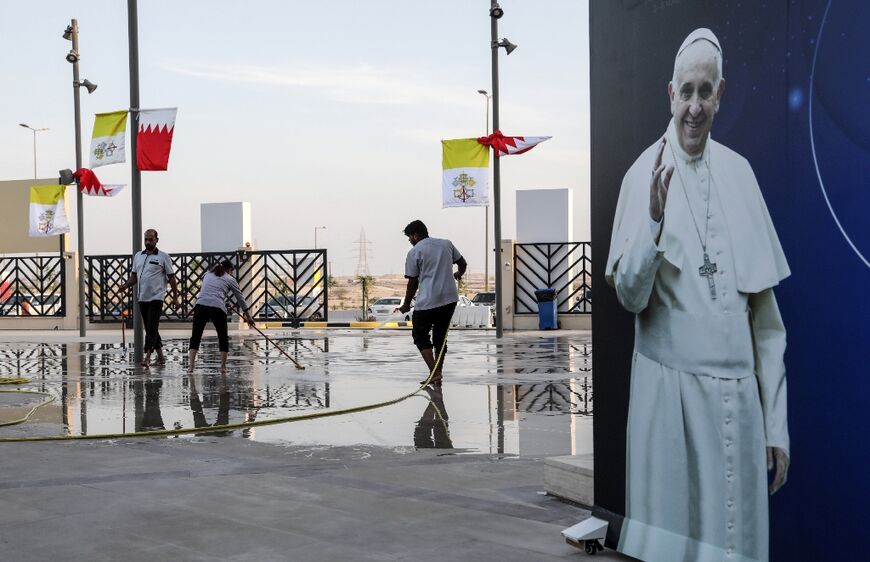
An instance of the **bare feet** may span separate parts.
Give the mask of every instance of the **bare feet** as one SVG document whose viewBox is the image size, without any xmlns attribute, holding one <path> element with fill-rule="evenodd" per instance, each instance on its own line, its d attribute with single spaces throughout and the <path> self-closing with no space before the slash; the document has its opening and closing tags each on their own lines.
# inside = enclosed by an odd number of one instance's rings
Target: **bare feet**
<svg viewBox="0 0 870 562">
<path fill-rule="evenodd" d="M 161 353 L 160 356 L 159 354 L 155 363 L 158 366 L 164 366 L 166 365 L 166 361 L 165 357 Z"/>
</svg>

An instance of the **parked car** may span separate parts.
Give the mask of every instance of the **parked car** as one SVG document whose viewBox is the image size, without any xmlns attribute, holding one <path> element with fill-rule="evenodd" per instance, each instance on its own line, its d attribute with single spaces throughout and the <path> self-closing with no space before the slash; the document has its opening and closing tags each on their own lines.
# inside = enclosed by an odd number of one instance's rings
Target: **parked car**
<svg viewBox="0 0 870 562">
<path fill-rule="evenodd" d="M 472 304 L 476 306 L 495 306 L 496 296 L 495 292 L 478 292 L 471 300 Z"/>
<path fill-rule="evenodd" d="M 31 304 L 36 310 L 41 315 L 47 316 L 55 314 L 59 312 L 61 302 L 60 295 L 54 294 L 45 294 L 43 295 L 35 296 L 30 300 Z"/>
<path fill-rule="evenodd" d="M 457 307 L 461 307 L 474 306 L 474 304 L 471 299 L 463 295 L 460 295 L 457 303 Z"/>
<path fill-rule="evenodd" d="M 571 307 L 570 312 L 592 312 L 592 290 L 587 288 L 584 292 L 583 298 L 579 297 L 576 297 L 574 305 Z"/>
<path fill-rule="evenodd" d="M 495 326 L 496 320 L 496 292 L 492 292 L 486 291 L 477 293 L 471 300 L 472 306 L 487 306 L 491 307 L 492 317 L 491 323 Z"/>
<path fill-rule="evenodd" d="M 410 321 L 412 316 L 415 303 L 415 299 L 412 299 L 411 308 L 407 313 L 403 314 L 398 311 L 403 301 L 403 297 L 399 296 L 387 296 L 379 299 L 369 306 L 367 311 L 369 320 L 372 321 L 382 322 L 387 320 Z"/>
<path fill-rule="evenodd" d="M 271 297 L 266 303 L 262 305 L 255 316 L 258 319 L 287 320 L 318 320 L 322 319 L 321 307 L 318 301 L 312 297 L 303 297 L 283 296 Z"/>
<path fill-rule="evenodd" d="M 0 316 L 28 316 L 38 314 L 38 310 L 34 304 L 37 297 L 31 295 L 15 294 L 9 296 L 0 303 Z"/>
</svg>

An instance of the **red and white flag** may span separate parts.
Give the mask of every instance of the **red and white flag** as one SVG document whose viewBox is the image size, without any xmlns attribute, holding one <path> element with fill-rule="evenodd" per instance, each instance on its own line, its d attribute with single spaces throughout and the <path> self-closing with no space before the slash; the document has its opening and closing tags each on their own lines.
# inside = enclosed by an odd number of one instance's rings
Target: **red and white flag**
<svg viewBox="0 0 870 562">
<path fill-rule="evenodd" d="M 551 138 L 551 136 L 528 137 L 518 136 L 509 137 L 502 134 L 500 130 L 496 130 L 493 134 L 485 137 L 481 137 L 477 139 L 480 144 L 491 146 L 496 157 L 504 155 L 512 155 L 521 154 L 530 150 L 538 144 Z"/>
<path fill-rule="evenodd" d="M 165 109 L 142 110 L 138 111 L 137 156 L 138 169 L 142 171 L 161 171 L 167 169 L 175 123 L 177 108 L 163 108 Z"/>
<path fill-rule="evenodd" d="M 112 197 L 119 193 L 125 184 L 102 184 L 93 171 L 86 168 L 82 168 L 73 173 L 74 177 L 78 180 L 81 192 L 86 195 Z"/>
</svg>

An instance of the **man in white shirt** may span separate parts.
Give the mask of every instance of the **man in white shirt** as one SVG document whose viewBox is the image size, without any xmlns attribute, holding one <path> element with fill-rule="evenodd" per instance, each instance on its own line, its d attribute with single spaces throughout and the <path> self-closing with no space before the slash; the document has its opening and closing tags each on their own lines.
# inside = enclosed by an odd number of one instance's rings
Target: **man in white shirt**
<svg viewBox="0 0 870 562">
<path fill-rule="evenodd" d="M 172 286 L 173 306 L 177 308 L 180 303 L 177 282 L 170 256 L 157 248 L 158 237 L 156 229 L 149 229 L 144 232 L 144 250 L 133 256 L 131 277 L 120 287 L 122 293 L 134 285 L 138 285 L 136 299 L 145 330 L 144 355 L 142 366 L 149 367 L 152 352 L 157 351 L 157 365 L 165 365 L 165 359 L 162 348 L 162 340 L 159 333 L 159 322 L 166 293 L 167 282 Z"/>
<path fill-rule="evenodd" d="M 443 344 L 459 297 L 456 284 L 466 272 L 467 264 L 461 254 L 449 240 L 430 238 L 425 223 L 416 219 L 405 227 L 404 232 L 412 246 L 406 257 L 405 276 L 408 280 L 404 301 L 399 310 L 406 314 L 411 308 L 411 301 L 417 293 L 412 320 L 412 337 L 431 374 L 430 384 L 441 385 L 444 359 L 448 348 Z M 457 272 L 453 272 L 453 264 L 457 264 Z"/>
<path fill-rule="evenodd" d="M 752 169 L 746 159 L 708 137 L 724 91 L 721 45 L 710 29 L 698 29 L 688 36 L 678 51 L 668 92 L 673 117 L 665 133 L 636 160 L 623 179 L 604 278 L 615 288 L 620 303 L 636 316 L 627 430 L 626 511 L 619 543 L 622 552 L 646 561 L 766 561 L 768 557 L 768 491 L 772 494 L 785 482 L 789 459 L 784 358 L 785 331 L 772 289 L 790 273 Z M 767 471 L 776 467 L 773 483 L 768 488 Z"/>
</svg>

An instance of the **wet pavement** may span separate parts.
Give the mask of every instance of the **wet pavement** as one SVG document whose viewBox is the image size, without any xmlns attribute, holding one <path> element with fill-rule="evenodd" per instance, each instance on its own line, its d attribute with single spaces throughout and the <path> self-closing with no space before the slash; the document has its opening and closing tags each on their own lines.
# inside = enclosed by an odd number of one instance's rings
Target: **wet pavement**
<svg viewBox="0 0 870 562">
<path fill-rule="evenodd" d="M 0 345 L 0 376 L 24 376 L 32 381 L 21 389 L 39 390 L 55 397 L 55 402 L 38 410 L 30 423 L 0 428 L 0 437 L 43 435 L 92 435 L 200 427 L 272 419 L 357 406 L 387 400 L 413 391 L 427 374 L 407 332 L 383 331 L 373 332 L 270 333 L 273 340 L 307 368 L 299 370 L 264 339 L 247 335 L 233 339 L 226 374 L 218 371 L 216 341 L 205 339 L 193 374 L 186 373 L 187 340 L 183 338 L 165 340 L 167 366 L 131 369 L 132 351 L 118 343 L 7 343 Z M 457 331 L 452 333 L 445 365 L 445 382 L 441 388 L 432 387 L 398 404 L 363 413 L 329 419 L 329 423 L 307 421 L 231 431 L 225 435 L 276 444 L 311 445 L 373 445 L 396 448 L 437 448 L 465 452 L 543 456 L 591 453 L 591 344 L 588 335 L 541 335 L 507 338 L 497 345 L 487 332 Z M 43 400 L 40 396 L 0 395 L 0 422 L 7 419 L 12 407 Z"/>
<path fill-rule="evenodd" d="M 526 560 L 585 559 L 587 555 L 565 544 L 558 532 L 588 515 L 587 511 L 543 494 L 543 457 L 592 452 L 591 338 L 589 332 L 511 333 L 498 343 L 490 331 L 451 331 L 443 388 L 425 390 L 399 403 L 363 413 L 254 428 L 166 437 L 120 438 L 54 443 L 0 443 L 0 560 L 42 560 L 61 555 L 64 560 L 417 560 L 433 556 L 441 560 Z M 270 335 L 307 369 L 299 371 L 270 344 L 246 331 L 233 334 L 228 372 L 218 372 L 216 340 L 205 338 L 194 374 L 186 374 L 187 343 L 181 332 L 164 332 L 168 361 L 166 367 L 130 368 L 131 353 L 115 336 L 97 332 L 85 342 L 69 335 L 0 336 L 0 377 L 25 376 L 32 380 L 20 388 L 49 393 L 56 401 L 39 409 L 29 422 L 0 428 L 0 437 L 36 435 L 92 435 L 204 426 L 324 412 L 391 399 L 415 391 L 426 372 L 407 331 L 270 331 Z M 43 396 L 0 393 L 0 422 L 18 417 Z M 627 560 L 613 552 L 604 552 L 596 560 Z"/>
</svg>

